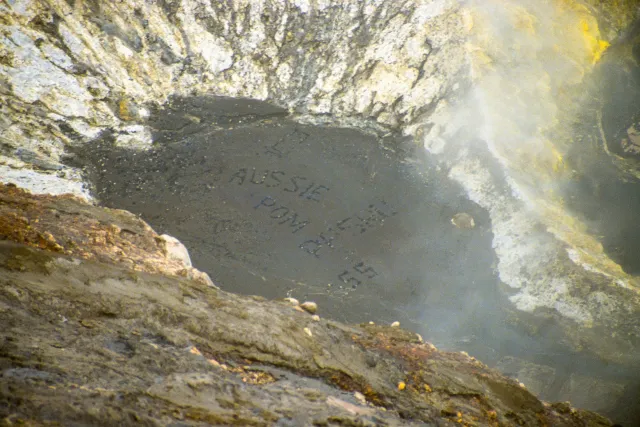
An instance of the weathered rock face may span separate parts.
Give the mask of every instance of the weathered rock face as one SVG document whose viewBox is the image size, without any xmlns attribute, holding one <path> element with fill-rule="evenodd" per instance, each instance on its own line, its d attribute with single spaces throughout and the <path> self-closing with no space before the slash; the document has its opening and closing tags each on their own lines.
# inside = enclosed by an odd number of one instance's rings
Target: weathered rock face
<svg viewBox="0 0 640 427">
<path fill-rule="evenodd" d="M 160 239 L 147 225 L 116 210 L 100 209 L 70 197 L 32 196 L 18 189 L 0 184 L 0 219 L 20 217 L 11 230 L 0 228 L 0 419 L 7 425 L 48 423 L 118 425 L 148 424 L 213 425 L 390 425 L 610 426 L 611 422 L 593 413 L 576 410 L 565 403 L 549 404 L 540 401 L 515 380 L 503 376 L 463 353 L 442 353 L 415 334 L 401 329 L 374 325 L 349 326 L 314 317 L 289 303 L 233 295 L 187 277 L 174 276 L 171 256 L 162 257 Z M 140 254 L 147 262 L 134 270 L 127 261 Z M 72 248 L 63 252 L 57 242 Z"/>
<path fill-rule="evenodd" d="M 1 94 L 5 122 L 1 136 L 6 146 L 3 173 L 7 180 L 26 182 L 26 176 L 33 177 L 32 188 L 42 191 L 83 193 L 80 184 L 64 184 L 69 180 L 79 182 L 78 174 L 60 165 L 64 145 L 90 139 L 106 128 L 117 130 L 121 145 L 143 147 L 151 143 L 149 132 L 139 123 L 148 114 L 147 103 L 163 103 L 170 94 L 212 94 L 267 99 L 305 116 L 329 114 L 333 123 L 396 127 L 413 123 L 424 117 L 451 88 L 453 76 L 459 73 L 464 62 L 463 31 L 455 3 L 449 1 L 396 3 L 392 2 L 356 2 L 310 6 L 305 2 L 287 4 L 257 1 L 218 3 L 184 1 L 106 3 L 97 1 L 59 1 L 20 1 L 1 6 L 3 31 L 0 73 L 9 90 Z M 47 179 L 20 169 L 24 160 L 40 169 L 59 170 Z"/>
<path fill-rule="evenodd" d="M 63 254 L 107 262 L 117 263 L 126 266 L 132 271 L 142 271 L 150 273 L 163 273 L 167 275 L 188 277 L 208 286 L 214 286 L 210 278 L 205 274 L 192 268 L 186 248 L 174 238 L 167 235 L 156 236 L 148 225 L 134 215 L 126 211 L 114 210 L 107 212 L 110 222 L 106 224 L 100 210 L 77 203 L 69 195 L 58 198 L 45 195 L 26 197 L 23 191 L 13 186 L 2 186 L 3 193 L 0 199 L 2 214 L 0 218 L 0 231 L 2 238 Z M 62 213 L 74 217 L 74 227 L 67 229 L 69 225 L 60 220 Z M 47 205 L 45 209 L 38 209 L 39 206 Z"/>
<path fill-rule="evenodd" d="M 578 216 L 568 213 L 561 189 L 573 180 L 573 165 L 565 161 L 565 154 L 581 142 L 573 139 L 571 124 L 580 109 L 584 82 L 611 42 L 620 34 L 635 19 L 635 0 L 604 6 L 596 1 L 518 2 L 488 1 L 466 2 L 464 7 L 452 0 L 337 2 L 198 1 L 194 0 L 147 2 L 130 0 L 119 2 L 44 0 L 14 0 L 0 4 L 0 180 L 42 193 L 70 193 L 92 199 L 79 169 L 67 165 L 68 147 L 89 144 L 103 131 L 112 132 L 117 146 L 142 151 L 153 143 L 148 123 L 149 113 L 171 95 L 211 94 L 264 99 L 291 110 L 298 120 L 352 126 L 381 133 L 396 129 L 414 137 L 466 191 L 471 199 L 487 210 L 491 219 L 498 272 L 513 308 L 541 322 L 554 321 L 566 331 L 562 338 L 578 351 L 586 350 L 597 357 L 636 369 L 640 355 L 640 301 L 637 280 L 609 257 Z M 630 125 L 626 128 L 624 170 L 638 170 L 633 155 L 636 133 Z M 477 156 L 487 150 L 492 156 Z"/>
<path fill-rule="evenodd" d="M 576 172 L 564 157 L 568 151 L 581 149 L 573 124 L 585 99 L 586 77 L 599 62 L 609 45 L 590 9 L 582 3 L 479 2 L 467 20 L 471 31 L 469 52 L 473 84 L 467 97 L 437 109 L 432 118 L 435 126 L 425 128 L 425 147 L 449 166 L 449 176 L 463 185 L 471 198 L 490 212 L 500 278 L 510 289 L 506 291 L 511 301 L 520 311 L 540 314 L 544 313 L 564 319 L 567 336 L 573 336 L 575 349 L 583 349 L 586 337 L 590 351 L 606 359 L 633 364 L 637 363 L 640 325 L 629 319 L 637 318 L 639 300 L 637 278 L 628 274 L 606 254 L 581 217 L 567 209 L 565 200 L 575 196 L 562 190 L 572 185 Z M 609 12 L 609 33 L 614 30 L 612 22 L 628 21 L 633 12 Z M 477 146 L 486 146 L 493 156 L 493 163 L 477 157 Z"/>
</svg>

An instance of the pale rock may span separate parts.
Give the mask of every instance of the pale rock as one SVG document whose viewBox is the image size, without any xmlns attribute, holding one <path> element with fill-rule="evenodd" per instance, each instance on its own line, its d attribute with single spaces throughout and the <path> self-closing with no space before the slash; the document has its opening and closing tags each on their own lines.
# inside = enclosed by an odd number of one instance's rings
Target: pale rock
<svg viewBox="0 0 640 427">
<path fill-rule="evenodd" d="M 103 127 L 97 127 L 89 125 L 86 121 L 79 119 L 72 119 L 67 122 L 72 129 L 80 135 L 90 140 L 97 138 L 104 129 Z"/>
<path fill-rule="evenodd" d="M 168 259 L 180 262 L 184 267 L 192 267 L 190 257 L 188 251 L 184 245 L 177 239 L 167 234 L 164 234 L 160 236 L 159 235 L 158 240 L 161 246 L 163 252 Z"/>
<path fill-rule="evenodd" d="M 209 287 L 219 289 L 219 287 L 215 284 L 207 273 L 198 270 L 194 268 L 188 268 L 187 271 L 187 277 L 188 277 Z"/>
<path fill-rule="evenodd" d="M 315 314 L 317 311 L 318 307 L 316 303 L 308 301 L 301 304 L 300 303 L 300 307 L 306 311 L 311 314 Z"/>
<path fill-rule="evenodd" d="M 93 197 L 85 187 L 84 183 L 80 181 L 74 181 L 59 177 L 57 173 L 48 173 L 27 169 L 14 169 L 6 165 L 0 165 L 0 182 L 5 183 L 12 183 L 34 194 L 49 194 L 54 195 L 71 194 L 84 200 L 89 202 L 93 201 Z"/>
<path fill-rule="evenodd" d="M 124 147 L 138 151 L 142 151 L 151 147 L 152 143 L 152 135 L 150 129 L 143 125 L 130 125 L 120 129 L 119 133 L 115 138 L 115 146 L 124 148 Z"/>
<path fill-rule="evenodd" d="M 456 213 L 452 218 L 450 222 L 458 228 L 465 229 L 470 229 L 475 227 L 475 222 L 472 216 L 466 213 Z"/>
<path fill-rule="evenodd" d="M 295 298 L 289 297 L 288 297 L 283 300 L 287 302 L 290 304 L 295 307 L 299 306 L 300 303 L 298 302 L 300 301 Z"/>
</svg>

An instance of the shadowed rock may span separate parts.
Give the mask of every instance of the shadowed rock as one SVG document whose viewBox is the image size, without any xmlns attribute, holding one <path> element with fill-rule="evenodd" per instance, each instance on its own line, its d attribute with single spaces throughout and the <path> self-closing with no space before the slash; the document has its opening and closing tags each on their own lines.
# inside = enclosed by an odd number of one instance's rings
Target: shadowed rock
<svg viewBox="0 0 640 427">
<path fill-rule="evenodd" d="M 231 294 L 176 273 L 175 261 L 162 255 L 157 236 L 145 223 L 121 211 L 97 208 L 72 197 L 34 196 L 12 186 L 0 186 L 0 324 L 0 417 L 6 422 L 120 425 L 151 423 L 182 425 L 424 425 L 564 425 L 611 426 L 609 421 L 593 413 L 573 409 L 567 405 L 542 403 L 513 379 L 501 375 L 466 354 L 441 352 L 409 331 L 378 325 L 350 326 L 327 320 L 318 321 L 287 303 Z"/>
</svg>

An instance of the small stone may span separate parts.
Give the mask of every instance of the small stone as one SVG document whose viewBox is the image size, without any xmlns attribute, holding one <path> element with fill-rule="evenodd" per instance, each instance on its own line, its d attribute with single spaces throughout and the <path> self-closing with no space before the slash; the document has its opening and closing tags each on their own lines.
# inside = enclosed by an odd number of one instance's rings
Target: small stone
<svg viewBox="0 0 640 427">
<path fill-rule="evenodd" d="M 156 239 L 162 251 L 167 259 L 181 263 L 185 267 L 192 267 L 192 265 L 188 251 L 184 245 L 176 238 L 166 234 L 164 234 L 156 238 Z"/>
<path fill-rule="evenodd" d="M 466 213 L 457 213 L 451 218 L 451 223 L 455 226 L 462 229 L 470 229 L 475 227 L 475 222 L 472 216 Z"/>
<path fill-rule="evenodd" d="M 299 306 L 302 308 L 306 311 L 312 314 L 315 314 L 317 310 L 317 303 L 308 301 L 303 303 Z"/>
<path fill-rule="evenodd" d="M 79 323 L 86 328 L 91 329 L 96 327 L 96 325 L 94 321 L 84 319 L 79 322 Z"/>
<path fill-rule="evenodd" d="M 402 381 L 398 383 L 397 387 L 399 391 L 405 390 L 406 386 L 405 382 Z"/>
<path fill-rule="evenodd" d="M 432 392 L 432 388 L 427 384 L 425 384 L 424 387 L 424 389 L 426 393 L 430 393 Z"/>
<path fill-rule="evenodd" d="M 283 300 L 289 303 L 293 306 L 298 306 L 300 304 L 298 300 L 294 298 L 288 297 Z"/>
<path fill-rule="evenodd" d="M 354 391 L 354 396 L 357 401 L 362 404 L 366 404 L 366 400 L 365 396 L 361 393 L 356 391 L 355 393 Z"/>
<path fill-rule="evenodd" d="M 398 321 L 396 321 L 392 323 L 391 326 L 392 327 L 396 328 L 400 327 L 400 322 Z"/>
<path fill-rule="evenodd" d="M 416 333 L 417 338 L 420 343 L 423 343 L 424 342 L 423 338 L 420 334 Z"/>
<path fill-rule="evenodd" d="M 312 337 L 312 333 L 310 329 L 309 328 L 305 328 L 303 329 L 306 334 L 310 337 Z"/>
<path fill-rule="evenodd" d="M 375 323 L 372 321 L 369 322 L 370 325 L 374 325 Z"/>
<path fill-rule="evenodd" d="M 320 317 L 317 315 L 313 315 L 312 318 L 312 320 L 316 321 L 320 321 Z"/>
</svg>

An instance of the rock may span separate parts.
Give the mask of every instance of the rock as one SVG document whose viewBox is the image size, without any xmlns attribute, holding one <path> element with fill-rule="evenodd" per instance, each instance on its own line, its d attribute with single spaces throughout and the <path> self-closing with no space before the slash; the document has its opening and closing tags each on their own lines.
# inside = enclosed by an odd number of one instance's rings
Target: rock
<svg viewBox="0 0 640 427">
<path fill-rule="evenodd" d="M 458 213 L 452 217 L 451 222 L 454 225 L 459 228 L 466 229 L 470 229 L 475 227 L 475 222 L 472 216 L 466 213 Z"/>
<path fill-rule="evenodd" d="M 391 323 L 391 327 L 395 328 L 399 328 L 400 326 L 400 322 L 396 321 L 392 322 L 394 323 Z"/>
<path fill-rule="evenodd" d="M 84 184 L 80 180 L 79 174 L 76 179 L 67 174 L 62 177 L 57 174 L 28 169 L 15 169 L 5 165 L 0 165 L 0 180 L 5 183 L 19 184 L 23 188 L 37 194 L 51 194 L 55 195 L 68 194 L 72 194 L 85 200 L 89 201 L 94 199 L 86 189 Z"/>
<path fill-rule="evenodd" d="M 575 374 L 572 374 L 566 381 L 562 388 L 562 395 L 568 397 L 571 401 L 573 405 L 581 405 L 597 396 L 597 404 L 595 408 L 600 411 L 604 410 L 615 405 L 622 395 L 629 392 L 629 391 L 622 382 L 607 381 L 603 381 L 591 376 Z M 598 386 L 594 388 L 596 382 Z"/>
<path fill-rule="evenodd" d="M 194 268 L 189 268 L 191 269 L 187 269 L 187 277 L 196 281 L 204 284 L 207 286 L 212 287 L 218 289 L 218 287 L 213 281 L 207 273 L 198 270 Z"/>
<path fill-rule="evenodd" d="M 10 238 L 21 244 L 54 250 L 75 258 L 127 265 L 137 271 L 151 273 L 161 273 L 179 277 L 187 277 L 206 286 L 215 286 L 207 274 L 192 268 L 186 248 L 176 239 L 167 235 L 159 236 L 143 221 L 126 211 L 103 209 L 85 203 L 82 199 L 67 195 L 59 197 L 42 195 L 37 196 L 14 186 L 0 184 L 0 238 Z M 34 210 L 33 199 L 51 208 L 43 210 Z M 72 228 L 77 231 L 70 234 L 68 228 Z"/>
<path fill-rule="evenodd" d="M 283 300 L 286 302 L 287 302 L 293 306 L 296 307 L 300 305 L 299 300 L 298 300 L 294 298 L 288 297 Z"/>
<path fill-rule="evenodd" d="M 311 314 L 315 314 L 317 311 L 317 303 L 308 301 L 303 303 L 299 306 L 302 308 L 306 311 Z"/>
<path fill-rule="evenodd" d="M 500 371 L 512 376 L 523 382 L 530 391 L 543 398 L 551 396 L 553 393 L 552 385 L 557 381 L 557 374 L 555 369 L 551 367 L 537 364 L 517 358 L 509 356 L 501 359 L 496 366 Z"/>
<path fill-rule="evenodd" d="M 16 188 L 0 185 L 0 316 L 2 348 L 0 355 L 0 418 L 26 424 L 58 423 L 65 426 L 80 423 L 119 425 L 142 421 L 152 424 L 166 424 L 169 419 L 179 419 L 181 424 L 275 424 L 295 419 L 297 424 L 368 424 L 372 420 L 392 426 L 452 423 L 452 419 L 479 424 L 575 426 L 612 426 L 609 421 L 591 412 L 574 409 L 567 405 L 545 405 L 518 383 L 457 353 L 438 352 L 433 346 L 416 343 L 413 332 L 405 336 L 374 325 L 348 326 L 335 322 L 314 324 L 313 329 L 295 327 L 304 317 L 281 303 L 227 293 L 180 275 L 157 247 L 157 234 L 140 220 L 117 210 L 98 208 L 68 196 L 34 196 Z M 37 239 L 39 227 L 45 227 L 54 239 L 65 244 L 64 253 Z M 32 218 L 37 214 L 40 219 L 33 230 L 22 228 L 16 218 Z M 373 406 L 363 407 L 345 400 L 347 390 L 357 403 L 370 402 Z M 127 248 L 123 255 L 114 256 L 114 247 Z M 131 396 L 146 396 L 141 399 L 114 399 Z M 397 382 L 397 378 L 411 378 L 410 382 Z M 589 382 L 592 391 L 600 385 Z M 367 363 L 371 357 L 381 363 Z"/>
<path fill-rule="evenodd" d="M 312 318 L 312 320 L 316 321 L 320 321 L 320 317 L 317 315 L 313 315 Z"/>
<path fill-rule="evenodd" d="M 182 263 L 186 267 L 192 267 L 191 261 L 189 255 L 187 248 L 177 239 L 167 234 L 163 234 L 158 237 L 158 241 L 162 245 L 162 249 L 168 259 L 174 260 Z"/>
<path fill-rule="evenodd" d="M 369 415 L 373 415 L 376 413 L 372 409 L 368 408 L 363 408 L 344 401 L 345 400 L 338 399 L 332 396 L 327 399 L 327 404 L 331 406 L 337 407 L 345 410 L 354 415 L 366 416 Z"/>
<path fill-rule="evenodd" d="M 584 83 L 605 52 L 615 56 L 617 47 L 608 47 L 616 36 L 633 77 L 634 32 L 624 28 L 638 17 L 630 2 L 585 1 L 589 8 L 573 1 L 550 2 L 547 8 L 532 2 L 411 0 L 406 2 L 349 2 L 335 8 L 331 2 L 282 2 L 239 0 L 232 9 L 193 0 L 177 2 L 144 2 L 125 0 L 112 7 L 93 1 L 50 0 L 46 2 L 14 1 L 0 4 L 3 33 L 0 37 L 0 79 L 4 84 L 0 96 L 0 139 L 4 156 L 16 156 L 16 147 L 38 155 L 0 166 L 0 181 L 16 183 L 39 194 L 72 194 L 92 200 L 80 168 L 62 162 L 70 147 L 88 144 L 96 135 L 111 132 L 118 145 L 143 148 L 150 144 L 147 109 L 161 108 L 168 96 L 205 93 L 267 100 L 296 113 L 299 120 L 363 128 L 381 135 L 393 130 L 414 137 L 416 142 L 432 148 L 433 159 L 488 214 L 504 299 L 520 314 L 531 313 L 539 320 L 557 319 L 560 341 L 595 358 L 621 365 L 636 373 L 640 352 L 640 297 L 637 278 L 629 274 L 564 204 L 564 197 L 548 189 L 568 180 L 565 153 L 607 151 L 608 145 L 602 136 L 618 130 L 603 129 L 602 119 L 589 124 L 596 134 L 587 135 L 597 150 L 585 150 L 570 125 L 582 119 L 578 111 L 585 98 Z M 59 250 L 94 260 L 135 266 L 136 271 L 168 274 L 188 278 L 188 271 L 147 248 L 134 254 L 119 244 L 130 239 L 109 231 L 99 222 L 88 243 L 73 235 L 70 242 L 81 242 L 85 254 L 58 239 Z M 615 180 L 613 198 L 626 183 L 626 174 L 638 177 L 638 162 L 610 153 L 584 170 L 588 174 L 612 160 L 625 171 L 607 171 Z M 49 245 L 38 234 L 20 226 L 20 241 L 33 247 Z M 603 114 L 595 105 L 607 105 L 598 100 L 585 104 L 595 117 Z M 610 87 L 597 81 L 594 85 L 617 97 Z M 613 104 L 614 118 L 627 109 Z M 523 48 L 514 60 L 513 41 Z M 634 148 L 628 135 L 622 150 Z M 613 234 L 628 236 L 616 227 Z"/>
<path fill-rule="evenodd" d="M 315 14 L 306 6 L 260 0 L 239 3 L 236 8 L 201 7 L 194 0 L 161 6 L 126 0 L 116 9 L 83 2 L 73 4 L 61 0 L 36 7 L 22 7 L 22 3 L 2 6 L 3 24 L 10 35 L 2 43 L 4 60 L 0 75 L 12 90 L 0 94 L 0 105 L 43 105 L 39 120 L 31 111 L 21 114 L 17 108 L 4 108 L 1 115 L 18 128 L 18 145 L 25 146 L 29 134 L 47 143 L 63 143 L 78 136 L 69 123 L 80 119 L 91 128 L 117 128 L 147 121 L 147 108 L 164 103 L 169 94 L 216 94 L 224 96 L 265 99 L 299 112 L 311 120 L 322 121 L 324 116 L 345 117 L 344 123 L 392 127 L 416 122 L 425 100 L 441 98 L 453 85 L 449 81 L 464 67 L 466 53 L 462 44 L 457 6 L 452 3 L 414 0 L 403 6 L 391 3 L 374 7 L 355 2 L 349 4 L 347 9 L 317 6 L 323 12 Z M 74 17 L 72 22 L 56 21 L 55 30 L 23 23 L 28 22 L 50 22 L 52 16 Z M 139 137 L 119 138 L 121 144 L 140 144 Z M 241 32 L 228 30 L 241 22 Z M 312 39 L 317 41 L 313 49 L 306 46 Z M 392 18 L 406 12 L 406 20 Z M 360 48 L 352 49 L 355 40 Z M 297 37 L 303 29 L 306 36 Z"/>
</svg>

